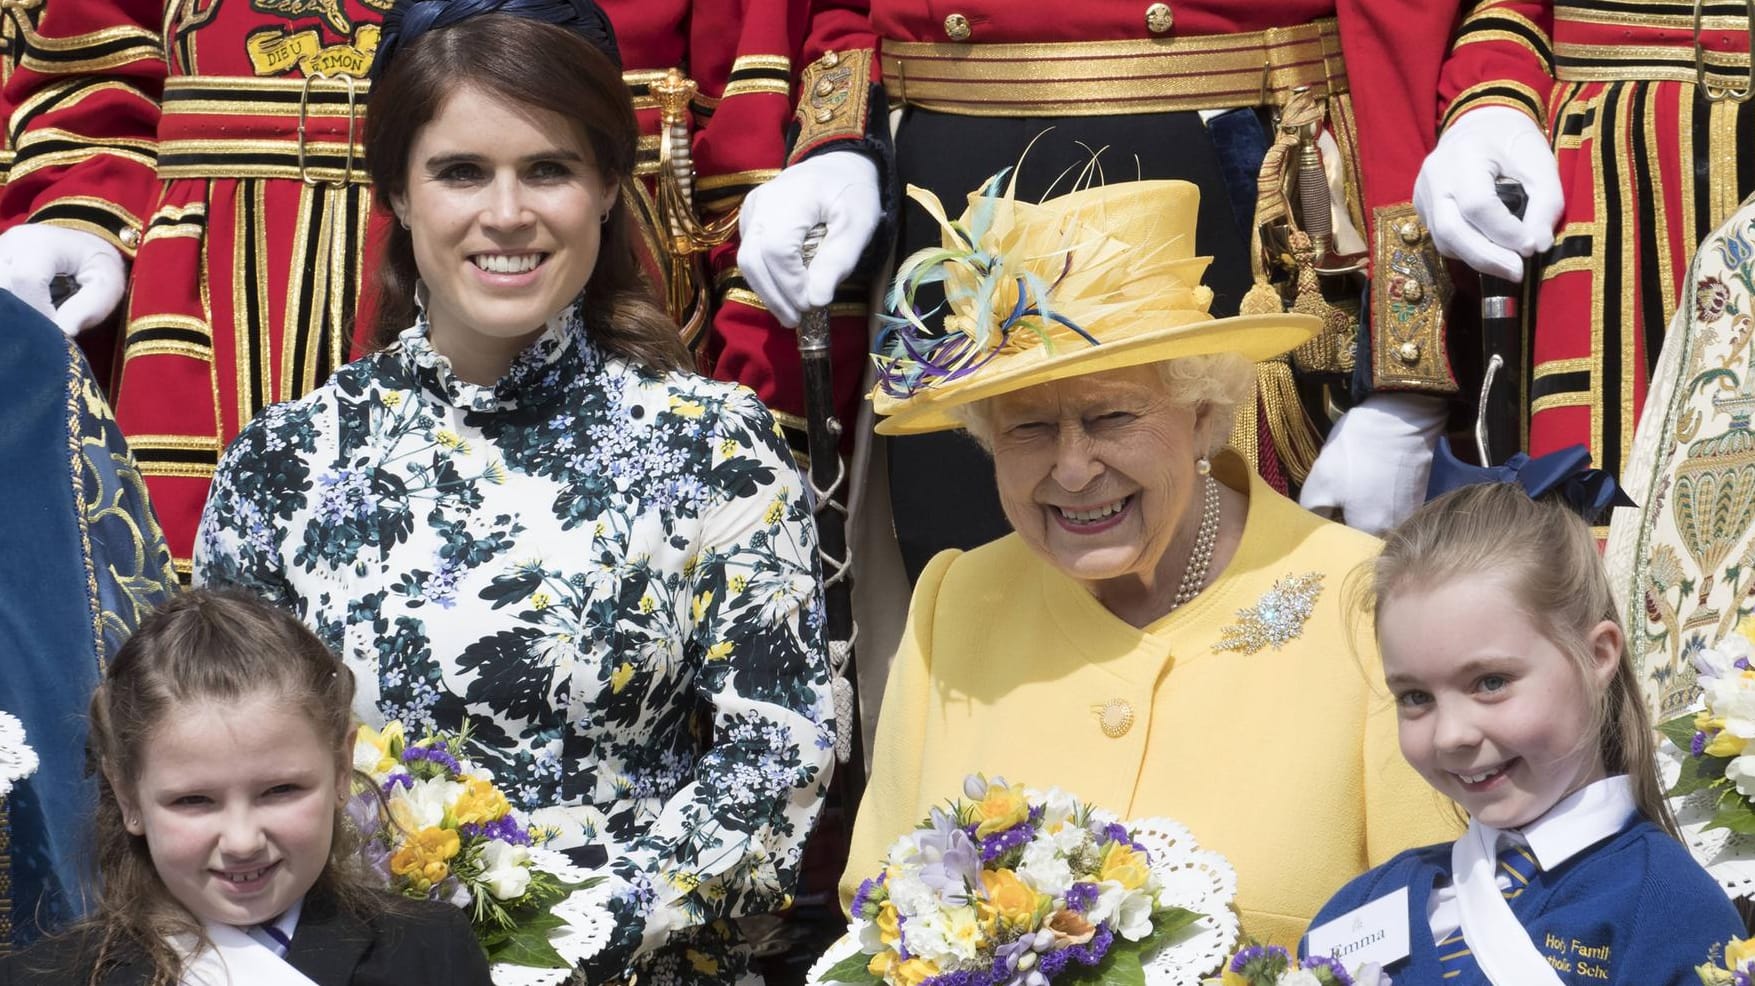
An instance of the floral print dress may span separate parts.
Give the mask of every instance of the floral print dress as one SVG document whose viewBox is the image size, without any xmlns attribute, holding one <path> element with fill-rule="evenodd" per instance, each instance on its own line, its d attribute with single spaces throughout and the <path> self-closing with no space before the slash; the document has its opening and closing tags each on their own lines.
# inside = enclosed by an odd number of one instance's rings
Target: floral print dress
<svg viewBox="0 0 1755 986">
<path fill-rule="evenodd" d="M 618 887 L 612 973 L 638 957 L 642 981 L 733 981 L 744 965 L 736 929 L 722 918 L 783 907 L 798 875 L 802 846 L 829 781 L 833 727 L 814 530 L 803 483 L 769 413 L 749 390 L 683 373 L 652 374 L 598 348 L 573 310 L 554 319 L 493 388 L 462 382 L 430 344 L 424 322 L 403 332 L 397 344 L 349 365 L 304 399 L 271 407 L 243 431 L 220 463 L 195 546 L 197 583 L 247 588 L 297 612 L 356 672 L 361 718 L 454 730 L 467 723 L 475 756 L 516 803 L 564 831 L 560 842 L 603 844 Z"/>
</svg>

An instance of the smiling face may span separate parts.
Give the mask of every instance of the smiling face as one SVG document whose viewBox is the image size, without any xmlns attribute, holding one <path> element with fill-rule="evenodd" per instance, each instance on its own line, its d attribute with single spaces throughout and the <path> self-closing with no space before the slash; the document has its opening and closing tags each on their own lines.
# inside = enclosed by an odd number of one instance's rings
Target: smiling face
<svg viewBox="0 0 1755 986">
<path fill-rule="evenodd" d="M 417 269 L 428 291 L 427 306 L 432 343 L 465 380 L 493 384 L 514 356 L 580 294 L 596 266 L 604 217 L 615 203 L 617 188 L 600 176 L 573 120 L 535 107 L 513 106 L 467 85 L 449 94 L 434 119 L 419 131 L 410 152 L 405 192 L 394 199 L 395 213 L 409 227 Z"/>
<path fill-rule="evenodd" d="M 130 793 L 117 786 L 128 832 L 145 838 L 156 871 L 173 897 L 199 919 L 237 925 L 259 924 L 277 917 L 313 886 L 329 861 L 345 767 L 340 752 L 325 743 L 305 716 L 277 698 L 259 697 L 233 703 L 189 702 L 173 706 L 150 735 L 140 758 L 139 776 Z"/>
<path fill-rule="evenodd" d="M 1195 460 L 1207 452 L 1205 413 L 1174 403 L 1156 366 L 1146 365 L 1054 381 L 994 398 L 990 407 L 991 443 L 999 495 L 1008 521 L 1031 548 L 1064 572 L 1095 590 L 1113 580 L 1134 579 L 1156 585 L 1167 549 L 1186 520 L 1199 488 Z"/>
<path fill-rule="evenodd" d="M 1621 630 L 1606 620 L 1586 635 L 1589 669 L 1585 671 L 1518 607 L 1512 594 L 1497 580 L 1473 574 L 1432 589 L 1408 589 L 1387 598 L 1380 607 L 1377 628 L 1386 681 L 1398 707 L 1400 745 L 1405 758 L 1434 787 L 1483 823 L 1501 829 L 1520 827 L 1538 819 L 1564 797 L 1605 776 L 1595 715 L 1596 704 L 1615 672 L 1621 649 Z"/>
</svg>

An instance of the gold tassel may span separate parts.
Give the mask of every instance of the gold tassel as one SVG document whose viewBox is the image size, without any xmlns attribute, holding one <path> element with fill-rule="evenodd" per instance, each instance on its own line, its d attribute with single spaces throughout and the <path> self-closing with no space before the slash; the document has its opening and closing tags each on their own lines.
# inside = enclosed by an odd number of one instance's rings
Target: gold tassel
<svg viewBox="0 0 1755 986">
<path fill-rule="evenodd" d="M 1258 387 L 1252 386 L 1249 398 L 1239 401 L 1235 410 L 1233 428 L 1227 445 L 1244 459 L 1252 471 L 1259 473 L 1260 460 L 1257 393 Z"/>
<path fill-rule="evenodd" d="M 1274 446 L 1289 479 L 1300 485 L 1307 477 L 1321 447 L 1321 441 L 1317 429 L 1304 410 L 1289 363 L 1282 356 L 1256 363 L 1256 383 Z"/>
<path fill-rule="evenodd" d="M 1284 310 L 1283 303 L 1278 290 L 1271 285 L 1264 276 L 1258 274 L 1254 283 L 1241 301 L 1239 314 L 1246 316 L 1274 314 L 1281 314 Z"/>
</svg>

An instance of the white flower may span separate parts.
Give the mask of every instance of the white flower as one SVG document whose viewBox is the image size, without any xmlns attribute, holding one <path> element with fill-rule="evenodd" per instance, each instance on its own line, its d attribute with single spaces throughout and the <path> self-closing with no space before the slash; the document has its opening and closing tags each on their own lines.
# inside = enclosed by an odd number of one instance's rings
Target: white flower
<svg viewBox="0 0 1755 986">
<path fill-rule="evenodd" d="M 911 918 L 931 914 L 939 908 L 939 898 L 932 888 L 911 873 L 899 872 L 893 874 L 888 883 L 890 899 L 901 915 Z"/>
<path fill-rule="evenodd" d="M 415 780 L 411 787 L 399 787 L 389 798 L 389 808 L 392 819 L 405 829 L 412 832 L 441 825 L 447 810 L 465 790 L 464 784 L 440 778 Z"/>
<path fill-rule="evenodd" d="M 1065 826 L 1074 820 L 1078 809 L 1078 802 L 1074 797 L 1058 788 L 1051 788 L 1039 798 L 1043 809 L 1040 827 L 1041 831 L 1052 834 L 1058 833 Z"/>
<path fill-rule="evenodd" d="M 531 878 L 531 872 L 528 866 L 530 854 L 526 847 L 495 839 L 484 845 L 481 856 L 482 872 L 479 879 L 494 897 L 501 900 L 513 900 L 523 896 L 528 889 Z"/>
<path fill-rule="evenodd" d="M 1725 777 L 1735 784 L 1740 794 L 1747 798 L 1755 798 L 1755 752 L 1736 757 L 1727 764 L 1725 770 Z"/>
<path fill-rule="evenodd" d="M 1285 973 L 1277 979 L 1276 986 L 1321 986 L 1321 980 L 1313 973 L 1307 970 L 1298 970 Z"/>
<path fill-rule="evenodd" d="M 936 912 L 928 912 L 904 924 L 902 931 L 902 941 L 910 954 L 926 959 L 942 970 L 952 967 L 956 957 L 947 938 L 943 915 Z"/>
<path fill-rule="evenodd" d="M 1755 738 L 1755 680 L 1739 672 L 1713 681 L 1707 691 L 1708 706 L 1713 714 L 1724 719 L 1726 732 L 1738 737 L 1749 739 Z"/>
<path fill-rule="evenodd" d="M 1098 900 L 1086 916 L 1093 923 L 1111 925 L 1117 934 L 1131 941 L 1140 941 L 1152 933 L 1153 896 L 1140 890 L 1128 890 L 1115 881 L 1104 881 L 1100 886 Z"/>
<path fill-rule="evenodd" d="M 1052 838 L 1038 837 L 1025 846 L 1020 863 L 1017 868 L 1017 874 L 1039 892 L 1055 896 L 1062 896 L 1070 889 L 1074 881 L 1074 875 L 1069 864 L 1056 840 Z"/>
<path fill-rule="evenodd" d="M 1393 986 L 1392 980 L 1382 972 L 1381 967 L 1376 963 L 1368 963 L 1354 970 L 1352 974 L 1356 986 Z"/>
<path fill-rule="evenodd" d="M 1755 646 L 1752 646 L 1751 641 L 1740 633 L 1734 632 L 1728 634 L 1710 650 L 1719 655 L 1727 668 L 1735 664 L 1737 660 L 1742 659 L 1755 662 Z"/>
</svg>

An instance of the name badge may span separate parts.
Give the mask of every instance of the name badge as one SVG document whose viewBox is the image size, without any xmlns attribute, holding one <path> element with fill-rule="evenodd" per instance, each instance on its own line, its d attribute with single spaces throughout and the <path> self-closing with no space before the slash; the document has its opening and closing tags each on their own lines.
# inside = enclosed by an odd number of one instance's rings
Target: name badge
<svg viewBox="0 0 1755 986">
<path fill-rule="evenodd" d="M 1307 954 L 1314 956 L 1332 956 L 1350 970 L 1366 963 L 1376 963 L 1383 968 L 1410 955 L 1408 907 L 1408 889 L 1403 887 L 1310 930 L 1306 936 Z"/>
</svg>

